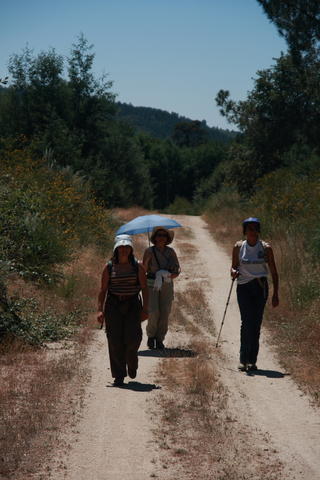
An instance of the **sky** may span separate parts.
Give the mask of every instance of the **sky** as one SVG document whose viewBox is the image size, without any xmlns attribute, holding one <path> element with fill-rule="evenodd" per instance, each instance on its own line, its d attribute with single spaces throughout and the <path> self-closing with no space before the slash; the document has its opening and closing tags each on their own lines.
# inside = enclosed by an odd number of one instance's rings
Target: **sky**
<svg viewBox="0 0 320 480">
<path fill-rule="evenodd" d="M 233 100 L 244 100 L 253 86 L 257 71 L 271 66 L 282 51 L 287 51 L 285 42 L 278 34 L 275 26 L 271 24 L 256 0 L 46 0 L 0 0 L 0 78 L 5 76 L 10 55 L 21 52 L 27 44 L 37 54 L 52 47 L 60 54 L 68 57 L 73 44 L 81 32 L 95 48 L 94 74 L 98 77 L 106 73 L 113 82 L 112 91 L 117 94 L 117 100 L 139 106 L 148 106 L 174 112 L 192 119 L 205 120 L 211 126 L 234 129 L 220 114 L 214 99 L 220 89 L 229 90 Z"/>
</svg>

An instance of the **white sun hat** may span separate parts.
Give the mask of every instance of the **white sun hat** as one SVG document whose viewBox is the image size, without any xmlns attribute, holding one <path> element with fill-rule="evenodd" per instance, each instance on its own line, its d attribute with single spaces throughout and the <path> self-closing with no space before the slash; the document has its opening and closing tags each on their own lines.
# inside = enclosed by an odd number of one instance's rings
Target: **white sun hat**
<svg viewBox="0 0 320 480">
<path fill-rule="evenodd" d="M 133 250 L 133 244 L 131 236 L 126 234 L 122 234 L 115 237 L 115 241 L 113 251 L 114 251 L 120 246 L 130 246 Z"/>
</svg>

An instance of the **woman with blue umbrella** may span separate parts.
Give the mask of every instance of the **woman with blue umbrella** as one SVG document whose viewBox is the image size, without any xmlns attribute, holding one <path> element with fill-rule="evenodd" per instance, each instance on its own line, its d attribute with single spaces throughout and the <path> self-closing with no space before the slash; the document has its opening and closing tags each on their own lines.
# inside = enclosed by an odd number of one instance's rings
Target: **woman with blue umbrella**
<svg viewBox="0 0 320 480">
<path fill-rule="evenodd" d="M 161 226 L 158 226 L 153 228 L 150 240 L 153 246 L 146 249 L 143 259 L 143 264 L 147 272 L 147 281 L 149 293 L 149 314 L 147 327 L 146 329 L 148 337 L 147 345 L 151 349 L 164 349 L 164 339 L 168 330 L 168 322 L 174 295 L 173 280 L 180 274 L 180 266 L 175 250 L 168 246 L 172 242 L 174 235 L 173 231 Z"/>
</svg>

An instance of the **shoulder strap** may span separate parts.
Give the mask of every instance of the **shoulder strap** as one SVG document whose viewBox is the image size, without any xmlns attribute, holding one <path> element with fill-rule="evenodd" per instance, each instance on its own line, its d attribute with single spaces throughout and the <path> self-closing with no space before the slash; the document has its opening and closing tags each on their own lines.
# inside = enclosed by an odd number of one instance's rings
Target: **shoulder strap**
<svg viewBox="0 0 320 480">
<path fill-rule="evenodd" d="M 135 269 L 136 274 L 138 275 L 139 269 L 139 264 L 138 260 L 134 257 L 134 261 L 133 265 Z"/>
<path fill-rule="evenodd" d="M 152 252 L 153 252 L 155 258 L 158 265 L 159 269 L 161 269 L 160 265 L 156 252 L 154 245 L 152 248 Z"/>
<path fill-rule="evenodd" d="M 107 265 L 109 276 L 111 276 L 112 270 L 112 260 L 109 260 L 107 264 Z"/>
</svg>

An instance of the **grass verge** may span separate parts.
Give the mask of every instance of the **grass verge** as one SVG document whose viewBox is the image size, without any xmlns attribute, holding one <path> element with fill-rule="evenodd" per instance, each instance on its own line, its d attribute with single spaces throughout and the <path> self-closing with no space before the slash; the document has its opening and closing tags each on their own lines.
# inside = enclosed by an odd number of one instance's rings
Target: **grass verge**
<svg viewBox="0 0 320 480">
<path fill-rule="evenodd" d="M 60 438 L 59 432 L 67 425 L 76 421 L 82 400 L 83 387 L 88 379 L 89 373 L 84 366 L 88 346 L 95 321 L 96 299 L 102 270 L 105 260 L 91 248 L 80 250 L 73 263 L 65 266 L 65 281 L 58 286 L 48 289 L 39 289 L 33 284 L 16 279 L 10 286 L 11 291 L 18 290 L 23 297 L 36 298 L 42 313 L 52 308 L 62 319 L 76 309 L 82 312 L 82 323 L 68 340 L 45 344 L 46 348 L 31 348 L 20 340 L 15 339 L 2 345 L 0 352 L 0 478 L 5 479 L 25 480 L 42 471 L 55 447 Z M 50 477 L 50 466 L 41 478 L 45 480 Z"/>
</svg>

